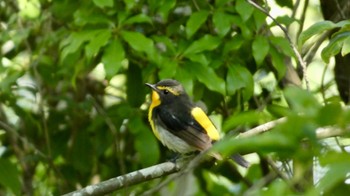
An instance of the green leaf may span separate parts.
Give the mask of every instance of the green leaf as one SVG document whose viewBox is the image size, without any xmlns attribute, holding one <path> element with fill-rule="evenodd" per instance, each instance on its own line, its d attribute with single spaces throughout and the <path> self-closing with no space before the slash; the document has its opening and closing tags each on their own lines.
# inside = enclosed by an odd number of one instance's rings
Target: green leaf
<svg viewBox="0 0 350 196">
<path fill-rule="evenodd" d="M 155 51 L 154 44 L 153 40 L 144 36 L 144 35 L 138 32 L 124 31 L 123 30 L 121 34 L 123 38 L 134 50 L 141 52 L 145 52 L 147 55 L 152 56 L 153 56 Z"/>
<path fill-rule="evenodd" d="M 114 3 L 114 1 L 112 0 L 93 0 L 94 4 L 97 6 L 101 8 L 108 7 L 113 7 Z"/>
<path fill-rule="evenodd" d="M 144 84 L 142 80 L 142 75 L 141 73 L 142 69 L 137 65 L 133 63 L 130 63 L 127 70 L 127 80 L 126 85 L 127 89 L 126 90 L 128 103 L 133 107 L 137 108 L 141 106 L 144 102 L 144 97 L 146 93 L 145 91 L 149 89 L 144 88 Z"/>
<path fill-rule="evenodd" d="M 282 54 L 273 47 L 272 48 L 271 46 L 269 51 L 271 56 L 272 62 L 273 67 L 274 67 L 277 72 L 277 76 L 276 76 L 278 80 L 281 80 L 285 74 L 287 69 L 287 65 L 286 67 L 284 60 L 284 55 Z"/>
<path fill-rule="evenodd" d="M 8 70 L 6 74 L 6 77 L 2 78 L 1 77 L 0 88 L 0 95 L 4 92 L 5 92 L 9 93 L 13 91 L 13 89 L 11 87 L 15 84 L 18 79 L 19 78 L 25 74 L 26 73 L 22 71 L 12 70 Z"/>
<path fill-rule="evenodd" d="M 137 23 L 145 23 L 152 24 L 152 19 L 148 16 L 144 14 L 140 14 L 133 16 L 129 18 L 122 23 L 125 25 L 129 25 Z"/>
<path fill-rule="evenodd" d="M 237 34 L 235 35 L 228 41 L 224 43 L 224 45 L 223 54 L 225 55 L 230 52 L 235 51 L 239 49 L 240 49 L 244 42 L 244 39 L 241 34 Z"/>
<path fill-rule="evenodd" d="M 342 183 L 344 182 L 348 173 L 350 173 L 349 162 L 349 161 L 346 162 L 341 162 L 332 164 L 327 167 L 327 171 L 324 177 L 320 180 L 318 185 L 317 188 L 319 191 L 320 192 L 327 192 L 333 190 L 331 189 L 337 186 L 337 184 Z"/>
<path fill-rule="evenodd" d="M 254 40 L 252 44 L 252 48 L 253 56 L 255 60 L 258 65 L 261 65 L 265 58 L 268 53 L 269 49 L 269 43 L 266 37 L 260 36 L 258 35 Z"/>
<path fill-rule="evenodd" d="M 21 185 L 19 172 L 15 164 L 14 164 L 8 160 L 3 158 L 0 158 L 0 184 L 9 189 L 16 195 L 20 195 L 21 193 Z"/>
<path fill-rule="evenodd" d="M 209 14 L 208 11 L 204 10 L 203 10 L 196 12 L 192 14 L 191 15 L 186 24 L 186 31 L 187 39 L 190 39 L 197 31 L 205 21 L 206 21 Z"/>
<path fill-rule="evenodd" d="M 158 36 L 158 35 L 156 36 L 152 36 L 152 39 L 157 43 L 161 43 L 165 45 L 166 47 L 166 52 L 168 52 L 168 50 L 171 54 L 175 54 L 176 52 L 175 45 L 178 45 L 173 42 L 174 40 L 171 39 L 167 36 L 162 35 Z"/>
<path fill-rule="evenodd" d="M 221 7 L 226 5 L 229 1 L 233 1 L 231 0 L 216 0 L 215 3 L 216 8 L 217 7 Z"/>
<path fill-rule="evenodd" d="M 287 15 L 282 15 L 284 16 L 280 16 L 276 18 L 276 21 L 280 23 L 281 24 L 285 25 L 286 26 L 290 26 L 292 23 L 297 21 L 296 19 L 291 17 Z"/>
<path fill-rule="evenodd" d="M 291 48 L 290 44 L 286 38 L 284 37 L 278 37 L 272 36 L 268 38 L 272 45 L 273 45 L 280 51 L 287 56 L 295 56 L 295 55 L 292 48 Z"/>
<path fill-rule="evenodd" d="M 110 30 L 106 29 L 102 30 L 99 30 L 101 31 L 97 32 L 93 39 L 92 38 L 88 44 L 87 44 L 85 48 L 85 52 L 87 57 L 90 58 L 96 55 L 102 46 L 106 45 L 111 36 L 111 34 Z"/>
<path fill-rule="evenodd" d="M 102 59 L 102 64 L 103 62 L 105 68 L 106 74 L 107 79 L 111 79 L 114 75 L 118 73 L 119 69 L 122 67 L 123 63 L 122 63 L 125 58 L 125 52 L 123 47 L 119 40 L 113 40 L 106 48 L 103 54 Z"/>
<path fill-rule="evenodd" d="M 222 37 L 226 35 L 229 31 L 231 29 L 231 25 L 233 16 L 222 11 L 215 11 L 213 17 L 213 22 L 215 27 L 217 31 L 219 36 Z"/>
<path fill-rule="evenodd" d="M 184 68 L 179 66 L 177 69 L 176 73 L 175 78 L 176 79 L 181 83 L 186 90 L 186 91 L 191 97 L 193 94 L 193 86 L 194 86 L 191 73 L 190 73 L 185 69 Z"/>
<path fill-rule="evenodd" d="M 159 72 L 159 77 L 162 78 L 173 78 L 177 71 L 177 69 L 178 65 L 176 61 L 171 60 L 167 60 L 169 61 L 166 61 L 162 64 L 161 69 Z"/>
<path fill-rule="evenodd" d="M 290 154 L 294 151 L 296 147 L 296 143 L 288 137 L 280 132 L 270 132 L 268 133 L 254 136 L 245 138 L 239 138 L 239 139 L 232 137 L 225 139 L 225 138 L 215 144 L 213 149 L 218 151 L 224 156 L 231 155 L 238 152 L 254 152 L 261 153 L 272 152 L 277 153 Z"/>
<path fill-rule="evenodd" d="M 279 6 L 284 7 L 285 6 L 292 9 L 293 7 L 293 0 L 276 0 L 276 2 Z"/>
<path fill-rule="evenodd" d="M 298 113 L 301 113 L 306 116 L 308 115 L 311 116 L 315 116 L 318 111 L 320 107 L 320 104 L 313 95 L 309 92 L 305 90 L 301 89 L 297 87 L 289 87 L 285 89 L 284 94 L 286 98 L 291 105 L 291 108 Z"/>
<path fill-rule="evenodd" d="M 291 195 L 295 194 L 291 189 L 287 182 L 282 180 L 276 180 L 269 184 L 269 186 L 265 189 L 258 190 L 263 194 L 260 194 L 265 196 L 280 195 Z"/>
<path fill-rule="evenodd" d="M 247 68 L 237 64 L 229 66 L 227 75 L 226 80 L 227 86 L 227 91 L 228 95 L 232 95 L 236 93 L 236 91 L 241 90 L 242 90 L 243 94 L 243 98 L 244 100 L 248 100 L 253 94 L 254 90 L 254 82 L 253 78 L 251 74 Z"/>
<path fill-rule="evenodd" d="M 266 14 L 260 11 L 255 11 L 253 14 L 254 19 L 256 28 L 258 31 L 260 28 L 264 28 L 264 26 L 266 23 L 266 18 L 267 18 Z"/>
<path fill-rule="evenodd" d="M 309 28 L 301 33 L 299 38 L 298 41 L 298 47 L 301 48 L 302 46 L 308 39 L 317 34 L 322 33 L 328 30 L 332 29 L 336 27 L 336 24 L 330 21 L 320 21 L 322 22 L 318 22 L 309 27 Z"/>
<path fill-rule="evenodd" d="M 123 0 L 124 4 L 125 2 L 126 8 L 128 11 L 134 7 L 137 3 L 135 0 Z"/>
<path fill-rule="evenodd" d="M 86 42 L 91 41 L 95 38 L 95 36 L 101 32 L 101 30 L 85 30 L 87 31 L 74 32 L 70 34 L 70 36 L 62 41 L 60 44 L 60 49 L 62 50 L 60 58 L 61 58 L 61 62 L 62 61 L 70 54 L 77 52 L 82 45 Z"/>
<path fill-rule="evenodd" d="M 73 165 L 74 169 L 78 170 L 80 172 L 86 172 L 90 171 L 91 168 L 93 163 L 93 160 L 95 156 L 94 152 L 86 153 L 86 149 L 92 149 L 92 144 L 88 132 L 84 131 L 79 131 L 76 136 L 79 139 L 75 139 L 72 143 L 72 145 L 69 159 L 66 161 L 68 161 Z"/>
<path fill-rule="evenodd" d="M 94 10 L 90 9 L 79 9 L 75 12 L 74 13 L 74 23 L 78 26 L 82 27 L 86 25 L 87 24 L 92 24 L 100 26 L 106 25 L 112 25 L 114 21 L 113 21 L 105 15 L 99 12 L 94 12 Z"/>
<path fill-rule="evenodd" d="M 155 1 L 153 2 L 161 6 L 157 9 L 157 15 L 158 13 L 160 17 L 163 22 L 166 23 L 168 19 L 168 16 L 169 14 L 176 5 L 176 1 L 174 0 L 168 0 L 164 1 Z"/>
<path fill-rule="evenodd" d="M 201 53 L 199 54 L 195 54 L 186 56 L 193 62 L 196 62 L 206 66 L 208 66 L 210 62 L 209 61 L 206 56 L 207 55 L 205 55 Z"/>
<path fill-rule="evenodd" d="M 235 7 L 237 12 L 238 12 L 244 22 L 245 22 L 252 16 L 254 9 L 254 7 L 250 5 L 250 4 L 245 1 L 247 0 L 237 0 L 236 3 L 236 7 Z"/>
<path fill-rule="evenodd" d="M 212 90 L 213 91 L 218 92 L 223 95 L 225 95 L 225 83 L 223 79 L 217 76 L 213 69 L 211 67 L 203 65 L 199 63 L 190 63 L 185 66 L 185 69 L 189 71 L 192 75 L 195 75 L 198 80 L 206 85 L 208 89 Z"/>
<path fill-rule="evenodd" d="M 342 49 L 341 53 L 343 57 L 344 56 L 350 53 L 350 36 L 344 40 Z"/>
<path fill-rule="evenodd" d="M 18 1 L 18 3 L 17 5 L 19 9 L 19 15 L 22 17 L 31 19 L 35 19 L 39 17 L 40 16 L 41 6 L 40 1 L 36 0 L 38 1 L 30 0 L 32 1 Z"/>
<path fill-rule="evenodd" d="M 329 63 L 329 59 L 333 56 L 339 53 L 342 48 L 343 44 L 344 41 L 350 37 L 350 31 L 346 31 L 348 32 L 341 32 L 334 35 L 331 39 L 327 46 L 322 50 L 321 55 L 322 59 L 327 63 Z"/>
<path fill-rule="evenodd" d="M 237 115 L 232 115 L 227 118 L 224 122 L 223 127 L 223 131 L 226 132 L 227 132 L 237 127 L 238 126 L 254 124 L 258 124 L 261 119 L 263 118 L 263 114 L 255 111 L 249 111 L 245 112 L 242 112 Z"/>
<path fill-rule="evenodd" d="M 342 120 L 343 111 L 340 104 L 337 102 L 338 103 L 334 103 L 328 104 L 324 106 L 319 110 L 317 118 L 318 122 L 321 126 L 331 126 L 335 124 L 342 124 L 338 122 Z"/>
<path fill-rule="evenodd" d="M 213 50 L 218 47 L 221 41 L 221 39 L 217 37 L 215 37 L 211 35 L 205 35 L 205 36 L 193 42 L 185 51 L 183 55 L 185 56 L 201 52 L 207 50 Z"/>
</svg>

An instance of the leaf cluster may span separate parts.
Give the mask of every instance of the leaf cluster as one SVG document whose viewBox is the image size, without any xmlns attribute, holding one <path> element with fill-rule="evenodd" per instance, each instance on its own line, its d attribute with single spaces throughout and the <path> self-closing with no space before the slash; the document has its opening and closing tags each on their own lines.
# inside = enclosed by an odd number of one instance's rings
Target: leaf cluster
<svg viewBox="0 0 350 196">
<path fill-rule="evenodd" d="M 51 1 L 42 0 L 20 1 L 3 0 L 0 4 L 0 41 L 1 45 L 0 78 L 0 194 L 11 192 L 16 195 L 57 195 L 167 160 L 171 157 L 171 153 L 156 141 L 147 120 L 147 108 L 149 104 L 148 90 L 144 83 L 153 83 L 166 78 L 173 78 L 181 82 L 194 101 L 204 101 L 223 138 L 214 149 L 226 155 L 234 153 L 254 153 L 251 167 L 241 174 L 227 172 L 226 167 L 222 166 L 228 175 L 220 173 L 220 169 L 209 170 L 204 167 L 190 175 L 194 185 L 187 186 L 179 180 L 173 182 L 158 192 L 166 194 L 182 191 L 191 194 L 227 194 L 240 195 L 246 193 L 273 195 L 303 193 L 312 195 L 319 193 L 346 192 L 350 188 L 345 182 L 348 171 L 349 154 L 342 148 L 346 145 L 348 135 L 344 134 L 337 149 L 317 137 L 318 128 L 327 126 L 340 128 L 344 133 L 348 130 L 350 112 L 343 108 L 338 97 L 325 93 L 330 89 L 318 89 L 312 92 L 296 88 L 288 88 L 288 74 L 299 65 L 288 40 L 272 30 L 277 24 L 267 22 L 267 16 L 244 0 L 191 1 L 175 0 L 135 0 Z M 328 30 L 338 29 L 322 51 L 322 58 L 327 64 L 331 57 L 341 52 L 343 56 L 349 53 L 349 21 L 336 23 L 324 21 L 315 24 L 297 37 L 299 50 L 305 50 L 305 45 L 313 36 Z M 258 125 L 282 117 L 287 117 L 287 121 L 277 126 L 269 133 L 246 138 L 234 139 L 236 135 Z M 140 194 L 158 184 L 162 180 L 155 180 L 122 190 L 121 194 Z M 315 184 L 310 181 L 309 171 L 314 159 L 319 161 L 320 167 L 329 169 Z M 276 20 L 286 27 L 301 20 L 286 15 Z M 288 0 L 277 0 L 278 4 L 292 10 L 294 4 Z M 271 158 L 275 164 L 267 164 Z M 292 162 L 298 164 L 291 169 Z"/>
</svg>

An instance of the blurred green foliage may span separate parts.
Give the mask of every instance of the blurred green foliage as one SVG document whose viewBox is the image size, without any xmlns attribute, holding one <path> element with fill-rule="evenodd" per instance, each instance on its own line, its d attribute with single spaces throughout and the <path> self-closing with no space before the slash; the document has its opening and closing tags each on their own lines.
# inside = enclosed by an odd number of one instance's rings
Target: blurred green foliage
<svg viewBox="0 0 350 196">
<path fill-rule="evenodd" d="M 343 107 L 336 95 L 330 94 L 331 90 L 322 88 L 309 92 L 299 87 L 286 88 L 287 65 L 298 62 L 286 38 L 271 30 L 276 24 L 266 22 L 267 17 L 244 0 L 193 1 L 157 0 L 140 1 L 126 0 L 120 1 L 106 0 L 80 1 L 58 0 L 34 0 L 22 1 L 2 0 L 0 4 L 0 41 L 1 45 L 0 78 L 0 195 L 57 195 L 69 192 L 81 187 L 117 176 L 168 160 L 173 155 L 157 142 L 151 131 L 147 121 L 148 89 L 144 86 L 145 82 L 154 83 L 161 79 L 172 78 L 179 80 L 195 101 L 201 100 L 207 105 L 208 113 L 221 116 L 223 126 L 222 135 L 227 135 L 215 148 L 224 154 L 256 152 L 259 156 L 251 159 L 253 165 L 241 173 L 250 184 L 205 169 L 195 172 L 193 184 L 180 187 L 193 195 L 212 194 L 240 195 L 246 193 L 261 195 L 285 195 L 303 192 L 313 196 L 319 193 L 344 193 L 349 190 L 349 183 L 345 183 L 349 170 L 349 155 L 344 146 L 348 145 L 347 135 L 342 137 L 336 148 L 324 140 L 316 139 L 316 128 L 327 126 L 347 130 L 350 122 L 350 112 Z M 339 29 L 322 52 L 322 59 L 326 62 L 340 52 L 344 55 L 349 54 L 349 21 L 335 23 L 324 21 L 314 24 L 297 38 L 299 50 L 312 37 L 326 30 Z M 258 125 L 284 116 L 288 119 L 268 133 L 247 138 L 236 139 L 232 136 Z M 307 177 L 310 160 L 319 160 L 320 165 L 329 170 L 317 178 L 314 185 L 308 185 L 300 190 L 293 186 Z M 159 179 L 124 189 L 121 194 L 139 194 L 153 187 L 163 179 Z M 290 165 L 291 161 L 301 161 L 302 175 L 293 175 L 286 165 Z M 277 162 L 281 173 L 285 173 L 288 179 L 280 177 L 265 160 L 268 156 Z M 285 15 L 277 20 L 287 26 L 299 19 Z M 162 190 L 160 194 L 177 193 L 173 185 L 181 182 L 174 181 Z M 292 0 L 276 0 L 277 4 L 291 10 L 294 6 Z M 302 143 L 308 143 L 307 151 Z"/>
</svg>

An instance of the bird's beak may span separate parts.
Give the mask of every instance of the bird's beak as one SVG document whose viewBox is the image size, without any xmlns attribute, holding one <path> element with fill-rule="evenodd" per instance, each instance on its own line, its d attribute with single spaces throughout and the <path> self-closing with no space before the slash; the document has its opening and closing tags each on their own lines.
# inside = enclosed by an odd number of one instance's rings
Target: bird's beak
<svg viewBox="0 0 350 196">
<path fill-rule="evenodd" d="M 156 88 L 155 84 L 153 84 L 145 83 L 145 85 L 149 87 L 153 90 L 157 92 L 160 90 Z"/>
</svg>

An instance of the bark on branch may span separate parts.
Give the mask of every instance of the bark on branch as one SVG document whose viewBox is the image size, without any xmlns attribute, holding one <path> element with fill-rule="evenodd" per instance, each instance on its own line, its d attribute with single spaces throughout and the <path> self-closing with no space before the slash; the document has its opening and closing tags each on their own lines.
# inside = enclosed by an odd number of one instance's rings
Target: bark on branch
<svg viewBox="0 0 350 196">
<path fill-rule="evenodd" d="M 63 196 L 83 196 L 87 195 L 91 196 L 102 195 L 116 191 L 126 187 L 130 186 L 161 177 L 178 172 L 184 169 L 194 168 L 200 161 L 201 157 L 198 156 L 189 162 L 188 159 L 184 159 L 176 163 L 170 162 L 166 162 L 136 171 L 104 181 L 94 185 L 90 185 L 82 189 L 69 193 L 68 193 Z M 263 133 L 269 131 L 277 125 L 286 121 L 286 118 L 284 117 L 258 126 L 245 132 L 240 134 L 238 137 L 249 137 Z M 350 126 L 345 130 L 339 128 L 333 127 L 321 127 L 316 130 L 316 135 L 318 139 L 322 139 L 332 137 L 340 136 L 350 132 Z"/>
</svg>

